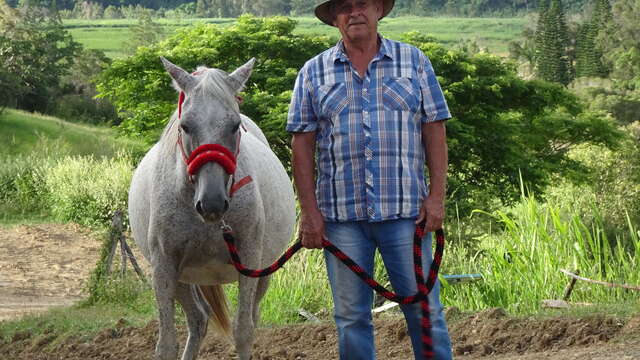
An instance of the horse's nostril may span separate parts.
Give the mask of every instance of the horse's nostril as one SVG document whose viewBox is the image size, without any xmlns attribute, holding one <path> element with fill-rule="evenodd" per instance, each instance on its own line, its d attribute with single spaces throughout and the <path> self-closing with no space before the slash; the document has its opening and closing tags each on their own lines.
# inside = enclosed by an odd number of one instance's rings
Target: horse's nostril
<svg viewBox="0 0 640 360">
<path fill-rule="evenodd" d="M 197 211 L 200 215 L 204 215 L 203 214 L 202 202 L 199 200 L 198 200 L 195 205 L 195 207 Z"/>
<path fill-rule="evenodd" d="M 224 211 L 226 212 L 228 210 L 229 206 L 229 201 L 225 200 L 224 203 Z"/>
</svg>

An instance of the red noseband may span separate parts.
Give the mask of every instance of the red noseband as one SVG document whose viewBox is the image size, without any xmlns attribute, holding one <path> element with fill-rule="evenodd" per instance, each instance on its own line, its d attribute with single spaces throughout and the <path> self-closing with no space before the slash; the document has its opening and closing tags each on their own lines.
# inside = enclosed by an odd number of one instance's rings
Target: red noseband
<svg viewBox="0 0 640 360">
<path fill-rule="evenodd" d="M 208 162 L 214 162 L 220 164 L 229 175 L 234 174 L 236 169 L 236 159 L 233 153 L 223 146 L 218 144 L 204 144 L 194 150 L 186 161 L 188 174 L 194 176 L 203 165 Z"/>
</svg>

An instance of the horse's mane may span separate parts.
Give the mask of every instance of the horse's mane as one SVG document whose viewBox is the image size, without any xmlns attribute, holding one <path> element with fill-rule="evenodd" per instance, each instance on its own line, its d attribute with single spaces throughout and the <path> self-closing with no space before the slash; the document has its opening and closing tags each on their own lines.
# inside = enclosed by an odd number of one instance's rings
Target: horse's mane
<svg viewBox="0 0 640 360">
<path fill-rule="evenodd" d="M 202 66 L 197 68 L 194 76 L 198 81 L 197 85 L 193 89 L 192 93 L 200 92 L 204 96 L 218 99 L 227 107 L 239 113 L 239 106 L 235 96 L 235 91 L 231 89 L 227 81 L 228 73 L 218 69 L 213 69 Z M 175 111 L 164 130 L 159 142 L 163 145 L 161 147 L 165 156 L 173 153 L 178 137 L 178 129 L 179 123 L 177 110 Z"/>
</svg>

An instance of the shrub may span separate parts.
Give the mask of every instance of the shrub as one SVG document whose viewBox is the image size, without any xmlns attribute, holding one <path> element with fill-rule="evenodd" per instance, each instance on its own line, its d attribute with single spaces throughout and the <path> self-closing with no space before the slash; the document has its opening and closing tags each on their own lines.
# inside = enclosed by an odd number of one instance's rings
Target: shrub
<svg viewBox="0 0 640 360">
<path fill-rule="evenodd" d="M 114 212 L 119 209 L 126 212 L 126 205 L 128 190 L 133 171 L 132 158 L 127 153 L 112 159 L 95 159 L 91 157 L 67 157 L 60 160 L 48 170 L 45 176 L 45 182 L 49 197 L 52 214 L 61 221 L 71 221 L 86 225 L 101 225 L 108 224 Z"/>
<path fill-rule="evenodd" d="M 46 156 L 38 156 L 34 154 L 0 158 L 0 212 L 5 217 L 10 217 L 13 215 L 32 215 L 44 212 L 49 207 L 47 202 L 48 196 L 47 189 L 43 185 L 47 167 L 52 163 L 51 159 Z"/>
<path fill-rule="evenodd" d="M 123 17 L 122 13 L 119 8 L 112 5 L 109 5 L 104 11 L 103 18 L 108 19 L 120 19 Z"/>
<path fill-rule="evenodd" d="M 575 203 L 582 203 L 591 201 L 598 207 L 604 229 L 612 236 L 617 233 L 624 232 L 628 225 L 627 214 L 633 223 L 640 223 L 640 142 L 632 136 L 630 125 L 628 134 L 615 151 L 598 146 L 583 146 L 573 151 L 571 156 L 586 164 L 594 170 L 588 174 L 586 186 L 576 187 L 568 186 L 563 191 L 555 190 L 564 196 L 568 195 L 575 199 Z M 573 210 L 578 214 L 583 214 L 590 211 L 590 206 L 577 207 Z"/>
<path fill-rule="evenodd" d="M 56 106 L 55 115 L 68 121 L 75 122 L 82 122 L 92 124 L 98 124 L 117 123 L 117 115 L 114 106 L 105 99 L 95 99 L 91 96 L 80 94 L 68 94 L 60 97 L 56 102 Z"/>
</svg>

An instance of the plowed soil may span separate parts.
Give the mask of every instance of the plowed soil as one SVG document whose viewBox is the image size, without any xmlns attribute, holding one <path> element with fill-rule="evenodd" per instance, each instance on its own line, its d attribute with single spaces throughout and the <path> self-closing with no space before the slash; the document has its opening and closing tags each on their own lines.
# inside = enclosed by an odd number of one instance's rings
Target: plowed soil
<svg viewBox="0 0 640 360">
<path fill-rule="evenodd" d="M 456 359 L 491 358 L 496 359 L 640 359 L 640 315 L 627 319 L 599 316 L 577 318 L 561 316 L 547 319 L 510 317 L 501 309 L 491 309 L 471 315 L 456 314 L 455 309 L 450 309 L 447 314 L 452 318 L 449 325 Z M 82 296 L 82 285 L 97 259 L 99 244 L 82 229 L 72 225 L 38 225 L 4 229 L 0 228 L 0 313 L 5 319 L 19 316 L 25 312 L 38 311 L 49 306 L 71 303 Z M 37 335 L 21 332 L 4 341 L 0 340 L 0 359 L 70 359 L 108 359 L 129 360 L 152 359 L 158 324 L 154 321 L 141 328 L 130 326 L 124 318 L 113 328 L 105 329 L 90 340 L 75 338 L 57 339 L 51 334 Z M 335 330 L 331 322 L 258 329 L 253 358 L 257 360 L 295 359 L 324 360 L 338 359 Z M 375 319 L 378 359 L 412 359 L 408 337 L 402 319 L 391 314 Z M 201 349 L 200 359 L 237 359 L 230 341 L 209 333 Z M 179 328 L 182 345 L 186 337 L 185 329 Z"/>
</svg>

